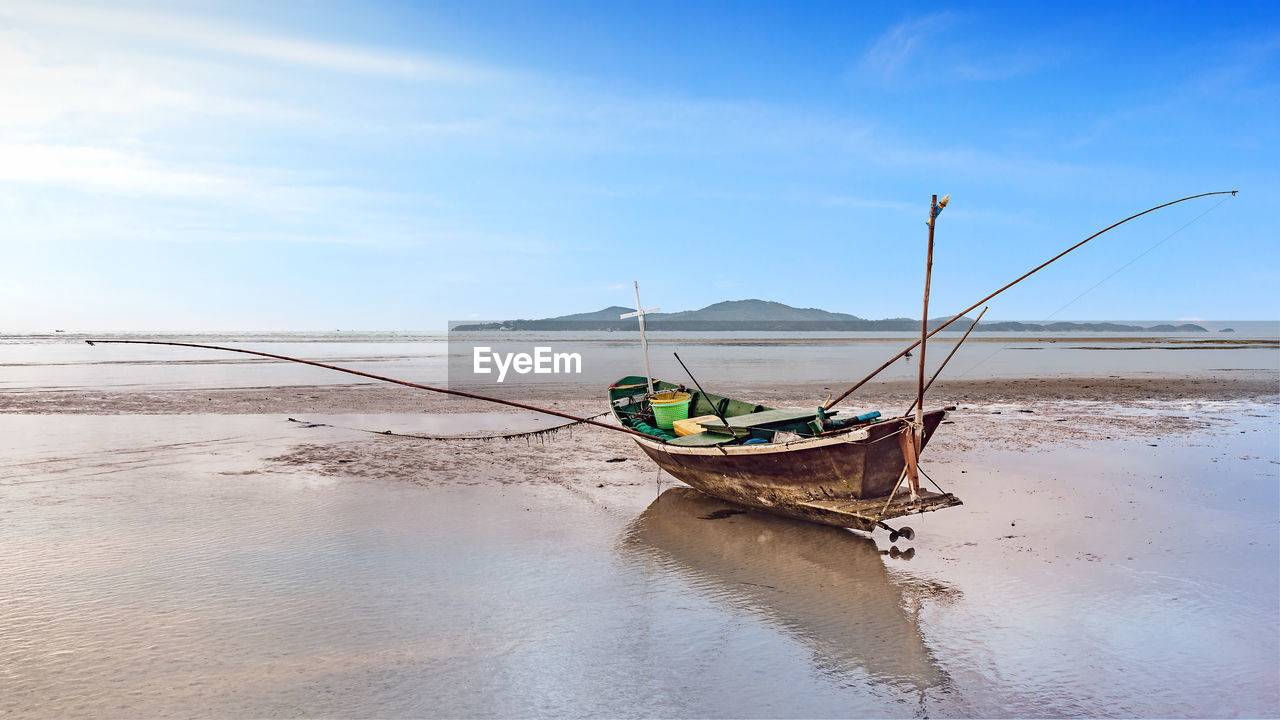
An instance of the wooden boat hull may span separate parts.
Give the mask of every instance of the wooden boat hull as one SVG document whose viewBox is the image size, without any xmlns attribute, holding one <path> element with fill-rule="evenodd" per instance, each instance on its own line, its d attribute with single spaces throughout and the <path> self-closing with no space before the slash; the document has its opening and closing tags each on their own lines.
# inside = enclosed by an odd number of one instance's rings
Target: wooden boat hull
<svg viewBox="0 0 1280 720">
<path fill-rule="evenodd" d="M 905 487 L 891 504 L 888 500 L 906 465 L 896 436 L 906 423 L 898 419 L 788 443 L 710 447 L 684 447 L 636 438 L 637 444 L 656 464 L 671 475 L 708 495 L 778 514 L 825 524 L 871 531 L 880 520 L 961 504 L 950 494 L 924 493 L 919 502 L 910 502 Z M 945 411 L 937 410 L 924 414 L 925 444 L 944 418 Z"/>
</svg>

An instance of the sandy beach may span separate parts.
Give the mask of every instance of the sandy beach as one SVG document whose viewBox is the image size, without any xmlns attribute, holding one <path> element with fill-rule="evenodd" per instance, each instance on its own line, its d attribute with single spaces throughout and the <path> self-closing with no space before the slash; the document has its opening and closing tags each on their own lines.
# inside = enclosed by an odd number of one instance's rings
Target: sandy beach
<svg viewBox="0 0 1280 720">
<path fill-rule="evenodd" d="M 0 548 L 13 581 L 0 621 L 6 643 L 0 712 L 25 716 L 678 716 L 773 717 L 922 716 L 1273 716 L 1280 712 L 1278 568 L 1280 373 L 1238 367 L 1216 373 L 972 378 L 938 383 L 930 402 L 957 406 L 925 453 L 924 469 L 965 505 L 910 520 L 918 535 L 912 543 L 734 511 L 661 475 L 626 436 L 582 428 L 517 440 L 424 440 L 421 436 L 515 432 L 547 427 L 555 421 L 428 393 L 372 384 L 175 387 L 140 382 L 94 387 L 6 388 L 0 395 L 0 424 L 11 441 L 0 463 L 4 516 Z M 718 384 L 716 390 L 777 406 L 811 406 L 832 391 L 818 383 Z M 597 386 L 555 382 L 525 388 L 527 401 L 586 416 L 605 410 Z M 851 398 L 850 408 L 906 408 L 914 387 L 902 379 L 870 385 Z"/>
</svg>

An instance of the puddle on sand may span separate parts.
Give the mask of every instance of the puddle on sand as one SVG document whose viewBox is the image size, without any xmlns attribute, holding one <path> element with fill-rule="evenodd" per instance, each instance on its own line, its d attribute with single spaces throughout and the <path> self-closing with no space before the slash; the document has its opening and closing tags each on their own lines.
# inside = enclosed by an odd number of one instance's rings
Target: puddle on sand
<svg viewBox="0 0 1280 720">
<path fill-rule="evenodd" d="M 798 640 L 812 653 L 813 666 L 836 682 L 861 684 L 873 695 L 925 709 L 927 696 L 942 697 L 956 690 L 925 644 L 917 618 L 922 597 L 945 604 L 959 592 L 941 583 L 904 583 L 890 576 L 876 543 L 865 535 L 742 509 L 683 486 L 666 490 L 629 527 L 619 550 L 655 574 L 679 574 L 699 593 L 735 612 L 744 612 Z"/>
</svg>

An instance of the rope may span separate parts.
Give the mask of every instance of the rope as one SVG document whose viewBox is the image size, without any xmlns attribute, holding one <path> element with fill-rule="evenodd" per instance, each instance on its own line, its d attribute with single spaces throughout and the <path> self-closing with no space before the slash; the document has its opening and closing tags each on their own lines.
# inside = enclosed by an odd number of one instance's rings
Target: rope
<svg viewBox="0 0 1280 720">
<path fill-rule="evenodd" d="M 941 488 L 917 463 L 917 470 L 928 479 L 931 484 L 942 494 L 949 494 Z"/>
<path fill-rule="evenodd" d="M 1095 289 L 1108 280 L 1145 256 L 1185 229 L 1216 209 L 1232 196 L 1225 196 L 1221 200 L 1144 251 L 1097 282 L 1092 286 L 1058 309 L 1045 320 L 1050 319 Z"/>
<path fill-rule="evenodd" d="M 441 436 L 411 434 L 393 432 L 389 430 L 380 431 L 344 426 L 339 426 L 326 423 L 313 423 L 293 418 L 287 418 L 292 422 L 303 424 L 309 427 L 330 427 L 379 435 L 439 441 L 460 440 L 493 440 L 497 439 L 508 440 L 554 433 L 583 423 L 579 421 L 572 422 L 536 430 L 502 435 L 476 436 L 445 435 Z M 610 411 L 606 411 L 584 419 L 592 420 L 608 415 Z"/>
<path fill-rule="evenodd" d="M 896 491 L 901 485 L 907 473 L 908 468 L 904 463 L 904 467 L 887 501 L 878 514 L 876 520 L 878 522 L 884 519 L 884 514 L 896 495 Z"/>
<path fill-rule="evenodd" d="M 1042 324 L 1047 322 L 1110 279 L 1124 270 L 1220 206 L 1234 195 L 1229 195 L 1224 197 L 1218 202 L 1136 256 L 1098 281 L 1090 287 L 1037 323 Z M 988 361 L 996 354 L 1008 348 L 1014 342 L 1011 340 L 999 346 L 989 354 L 968 368 L 960 372 L 956 377 L 963 378 L 974 370 Z"/>
</svg>

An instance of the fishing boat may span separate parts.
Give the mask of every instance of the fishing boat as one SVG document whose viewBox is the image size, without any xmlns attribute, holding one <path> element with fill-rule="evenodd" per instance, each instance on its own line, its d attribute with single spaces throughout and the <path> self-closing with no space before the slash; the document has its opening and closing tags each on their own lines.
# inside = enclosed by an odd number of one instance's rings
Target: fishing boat
<svg viewBox="0 0 1280 720">
<path fill-rule="evenodd" d="M 646 378 L 628 375 L 608 388 L 612 412 L 620 424 L 646 435 L 634 438 L 640 449 L 665 472 L 710 496 L 773 513 L 819 523 L 868 531 L 880 526 L 912 539 L 911 528 L 892 529 L 884 521 L 962 504 L 954 494 L 919 490 L 913 500 L 909 492 L 893 493 L 909 467 L 898 436 L 911 430 L 913 417 L 882 418 L 879 411 L 844 417 L 841 411 L 779 409 L 707 393 L 660 380 L 653 380 L 654 394 L 688 393 L 688 413 L 695 421 L 696 432 L 680 435 L 658 428 Z M 923 413 L 923 447 L 947 415 L 944 409 Z"/>
<path fill-rule="evenodd" d="M 977 317 L 926 385 L 925 362 L 928 339 L 1000 293 L 1110 229 L 1155 210 L 1198 197 L 1235 194 L 1234 190 L 1189 196 L 1133 215 L 1084 239 L 930 330 L 929 325 L 929 298 L 936 220 L 951 198 L 933 195 L 928 220 L 928 243 L 920 338 L 840 395 L 813 410 L 778 409 L 706 393 L 690 372 L 696 390 L 651 378 L 644 318 L 658 309 L 644 310 L 635 284 L 636 311 L 620 318 L 638 318 L 646 376 L 626 376 L 608 387 L 611 410 L 619 425 L 632 432 L 639 447 L 664 471 L 710 496 L 773 513 L 823 524 L 872 531 L 879 527 L 890 531 L 890 540 L 915 537 L 910 527 L 891 528 L 885 521 L 963 504 L 953 493 L 922 490 L 918 482 L 921 452 L 946 415 L 946 409 L 924 412 L 924 395 L 983 315 Z M 909 358 L 918 347 L 918 391 L 914 402 L 903 415 L 885 418 L 878 411 L 846 417 L 832 407 L 901 358 Z M 662 411 L 671 396 L 679 396 L 689 416 L 697 416 L 692 429 L 680 433 Z M 909 481 L 909 492 L 898 493 L 904 479 Z"/>
<path fill-rule="evenodd" d="M 919 461 L 922 450 L 945 416 L 945 409 L 924 413 L 925 344 L 928 338 L 928 308 L 936 220 L 951 198 L 933 195 L 928 220 L 928 245 L 920 341 L 903 351 L 902 357 L 919 345 L 919 386 L 915 402 L 903 416 L 883 420 L 879 411 L 848 417 L 830 407 L 856 389 L 811 411 L 779 409 L 707 393 L 679 359 L 698 391 L 651 378 L 644 318 L 659 309 L 646 310 L 640 302 L 638 282 L 634 283 L 637 311 L 619 316 L 638 319 L 646 377 L 626 377 L 609 387 L 610 406 L 617 422 L 637 435 L 636 443 L 661 469 L 710 496 L 785 516 L 867 531 L 882 527 L 890 531 L 890 541 L 915 538 L 911 527 L 892 528 L 884 521 L 962 504 L 952 493 L 923 491 L 919 485 Z M 905 478 L 910 490 L 899 497 L 898 490 Z"/>
<path fill-rule="evenodd" d="M 890 540 L 915 537 L 911 527 L 891 528 L 885 521 L 962 504 L 952 493 L 924 491 L 918 482 L 920 454 L 951 408 L 924 411 L 924 394 L 983 315 L 977 317 L 926 385 L 925 378 L 926 341 L 987 301 L 1107 231 L 1162 208 L 1206 196 L 1237 194 L 1235 190 L 1203 193 L 1168 202 L 1129 216 L 1082 240 L 931 329 L 929 325 L 929 294 L 935 221 L 950 197 L 932 198 L 920 338 L 842 393 L 812 410 L 780 409 L 707 393 L 689 372 L 696 389 L 653 378 L 649 365 L 644 317 L 660 309 L 642 309 L 636 282 L 636 311 L 620 318 L 638 318 L 646 375 L 623 377 L 607 389 L 615 425 L 561 411 L 454 389 L 435 387 L 314 361 L 254 350 L 185 342 L 130 340 L 85 340 L 90 346 L 99 343 L 163 345 L 226 351 L 305 364 L 427 391 L 504 405 L 569 420 L 571 425 L 588 425 L 631 435 L 640 447 L 661 469 L 710 496 L 773 513 L 823 524 L 869 531 L 879 528 L 890 530 Z M 878 411 L 851 416 L 832 408 L 878 374 L 919 347 L 918 391 L 914 403 L 902 414 L 883 418 Z M 683 433 L 662 415 L 671 395 L 687 408 Z M 905 479 L 909 490 L 898 492 Z"/>
</svg>

